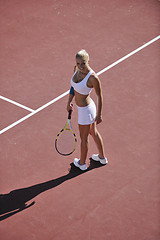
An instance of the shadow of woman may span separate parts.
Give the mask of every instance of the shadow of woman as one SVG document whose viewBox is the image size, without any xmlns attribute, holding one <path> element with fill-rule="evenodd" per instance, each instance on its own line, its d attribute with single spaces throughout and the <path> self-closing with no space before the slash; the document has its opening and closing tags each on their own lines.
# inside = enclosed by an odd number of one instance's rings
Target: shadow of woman
<svg viewBox="0 0 160 240">
<path fill-rule="evenodd" d="M 36 201 L 31 202 L 30 204 L 26 204 L 27 202 L 43 192 L 53 188 L 61 184 L 66 181 L 92 170 L 103 166 L 98 162 L 96 162 L 91 159 L 90 160 L 90 164 L 89 168 L 85 171 L 82 171 L 76 167 L 75 167 L 73 163 L 70 164 L 70 166 L 69 173 L 56 179 L 52 180 L 42 183 L 31 186 L 26 188 L 18 189 L 14 190 L 7 194 L 0 194 L 0 221 L 1 221 L 13 215 L 30 207 L 34 205 Z"/>
</svg>

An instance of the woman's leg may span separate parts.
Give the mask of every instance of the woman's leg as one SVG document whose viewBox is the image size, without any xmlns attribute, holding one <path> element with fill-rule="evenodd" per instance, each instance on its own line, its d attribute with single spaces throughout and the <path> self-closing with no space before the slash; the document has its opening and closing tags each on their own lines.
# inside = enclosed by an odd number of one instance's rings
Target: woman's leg
<svg viewBox="0 0 160 240">
<path fill-rule="evenodd" d="M 99 152 L 99 156 L 100 158 L 104 158 L 105 156 L 104 152 L 103 141 L 101 136 L 96 127 L 96 123 L 95 122 L 91 125 L 90 129 L 90 133 L 93 138 L 95 142 Z"/>
<path fill-rule="evenodd" d="M 89 143 L 89 139 L 88 139 L 90 131 L 90 126 L 92 125 L 79 125 L 79 129 L 81 141 L 81 150 L 80 159 L 80 163 L 81 165 L 85 164 L 86 159 L 88 151 Z"/>
</svg>

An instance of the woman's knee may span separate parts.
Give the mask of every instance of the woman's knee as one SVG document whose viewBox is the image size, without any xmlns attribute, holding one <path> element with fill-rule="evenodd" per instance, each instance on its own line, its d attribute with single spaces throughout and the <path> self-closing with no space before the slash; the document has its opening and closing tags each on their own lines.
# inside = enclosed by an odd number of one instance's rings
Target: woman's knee
<svg viewBox="0 0 160 240">
<path fill-rule="evenodd" d="M 90 130 L 90 135 L 93 137 L 95 137 L 97 133 L 97 130 L 95 124 L 92 124 Z"/>
<path fill-rule="evenodd" d="M 89 142 L 89 138 L 84 138 L 82 139 L 81 140 L 81 144 L 83 145 L 87 145 Z"/>
</svg>

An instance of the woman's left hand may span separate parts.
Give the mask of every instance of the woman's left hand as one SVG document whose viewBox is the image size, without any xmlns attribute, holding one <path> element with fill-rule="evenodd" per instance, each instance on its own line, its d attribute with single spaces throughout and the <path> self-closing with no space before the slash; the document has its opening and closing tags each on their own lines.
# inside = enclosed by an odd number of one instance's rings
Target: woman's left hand
<svg viewBox="0 0 160 240">
<path fill-rule="evenodd" d="M 95 119 L 96 124 L 98 124 L 102 122 L 102 117 L 98 115 L 97 115 Z"/>
</svg>

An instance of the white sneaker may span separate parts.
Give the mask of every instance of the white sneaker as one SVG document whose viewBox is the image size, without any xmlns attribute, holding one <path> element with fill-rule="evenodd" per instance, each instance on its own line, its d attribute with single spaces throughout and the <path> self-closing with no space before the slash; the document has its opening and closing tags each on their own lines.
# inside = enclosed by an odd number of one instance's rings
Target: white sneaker
<svg viewBox="0 0 160 240">
<path fill-rule="evenodd" d="M 74 165 L 82 170 L 82 171 L 87 170 L 87 166 L 86 163 L 82 165 L 79 163 L 80 159 L 75 158 L 74 161 Z"/>
<path fill-rule="evenodd" d="M 98 161 L 102 164 L 104 165 L 108 163 L 108 161 L 106 157 L 102 159 L 99 157 L 99 154 L 94 154 L 93 153 L 92 158 L 94 161 Z"/>
</svg>

